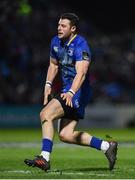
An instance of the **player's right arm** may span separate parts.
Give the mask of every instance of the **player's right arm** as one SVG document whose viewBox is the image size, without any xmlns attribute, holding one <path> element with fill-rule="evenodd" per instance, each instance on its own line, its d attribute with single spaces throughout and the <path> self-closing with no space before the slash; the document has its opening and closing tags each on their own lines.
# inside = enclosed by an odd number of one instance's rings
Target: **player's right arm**
<svg viewBox="0 0 135 180">
<path fill-rule="evenodd" d="M 51 57 L 50 58 L 50 62 L 47 73 L 46 82 L 48 81 L 49 82 L 52 84 L 58 72 L 58 61 L 55 59 Z M 44 94 L 44 103 L 42 104 L 46 105 L 48 101 L 48 97 L 51 93 L 52 87 L 51 89 L 51 85 L 45 83 Z"/>
</svg>

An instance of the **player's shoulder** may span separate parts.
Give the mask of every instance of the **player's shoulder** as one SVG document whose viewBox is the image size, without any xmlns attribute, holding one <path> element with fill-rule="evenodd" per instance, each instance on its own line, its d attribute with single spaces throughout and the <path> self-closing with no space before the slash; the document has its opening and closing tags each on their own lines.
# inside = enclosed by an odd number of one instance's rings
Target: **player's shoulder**
<svg viewBox="0 0 135 180">
<path fill-rule="evenodd" d="M 89 52 L 90 55 L 91 53 L 91 47 L 89 43 L 85 37 L 80 35 L 78 35 L 77 38 L 76 49 L 82 49 L 88 52 Z"/>
<path fill-rule="evenodd" d="M 77 35 L 76 42 L 77 45 L 84 44 L 88 44 L 86 38 L 85 37 L 81 35 Z"/>
<path fill-rule="evenodd" d="M 86 38 L 85 37 L 81 35 L 77 35 L 77 41 L 80 42 L 87 42 Z"/>
</svg>

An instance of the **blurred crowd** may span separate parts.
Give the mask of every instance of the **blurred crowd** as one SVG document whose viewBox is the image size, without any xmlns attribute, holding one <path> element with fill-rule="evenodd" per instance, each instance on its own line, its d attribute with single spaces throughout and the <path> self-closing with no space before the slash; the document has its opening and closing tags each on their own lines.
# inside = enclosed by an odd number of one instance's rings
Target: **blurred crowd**
<svg viewBox="0 0 135 180">
<path fill-rule="evenodd" d="M 57 33 L 57 21 L 61 12 L 71 11 L 71 7 L 57 5 L 57 0 L 52 3 L 48 0 L 30 0 L 32 1 L 22 0 L 18 1 L 2 0 L 0 4 L 0 104 L 38 104 L 43 102 L 43 92 L 46 74 L 49 61 L 50 38 Z M 92 99 L 90 103 L 134 103 L 135 101 L 135 32 L 131 31 L 124 31 L 120 34 L 106 34 L 102 32 L 98 32 L 98 29 L 94 28 L 88 20 L 82 19 L 80 25 L 80 32 L 87 38 L 91 48 L 92 54 L 92 61 L 90 69 L 90 79 L 92 90 Z M 60 82 L 56 79 L 55 87 L 57 92 L 60 86 Z"/>
<path fill-rule="evenodd" d="M 93 56 L 94 61 L 94 65 L 92 65 L 91 82 L 92 86 L 94 90 L 95 97 L 94 97 L 96 101 L 101 101 L 113 103 L 135 103 L 135 78 L 134 80 L 135 72 L 135 33 L 131 32 L 125 32 L 121 34 L 117 34 L 107 36 L 102 34 L 103 35 L 99 37 L 97 36 L 92 38 L 93 51 L 94 57 Z"/>
</svg>

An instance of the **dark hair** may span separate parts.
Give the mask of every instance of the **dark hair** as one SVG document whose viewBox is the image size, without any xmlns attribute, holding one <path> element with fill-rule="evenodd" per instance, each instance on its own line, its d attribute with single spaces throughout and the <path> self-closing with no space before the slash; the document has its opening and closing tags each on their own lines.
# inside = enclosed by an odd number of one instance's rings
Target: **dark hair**
<svg viewBox="0 0 135 180">
<path fill-rule="evenodd" d="M 72 26 L 76 26 L 76 30 L 78 30 L 79 26 L 79 17 L 74 13 L 64 13 L 59 17 L 62 19 L 66 19 L 70 20 Z"/>
</svg>

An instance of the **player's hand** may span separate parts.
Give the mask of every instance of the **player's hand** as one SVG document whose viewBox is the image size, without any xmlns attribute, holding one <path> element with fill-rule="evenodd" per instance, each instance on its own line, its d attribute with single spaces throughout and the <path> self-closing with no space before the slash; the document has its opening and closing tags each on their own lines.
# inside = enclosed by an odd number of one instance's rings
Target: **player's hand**
<svg viewBox="0 0 135 180">
<path fill-rule="evenodd" d="M 64 100 L 66 100 L 66 105 L 71 106 L 69 107 L 73 107 L 72 101 L 73 95 L 69 92 L 65 93 L 63 93 L 61 94 L 61 98 Z"/>
<path fill-rule="evenodd" d="M 48 102 L 48 97 L 51 93 L 51 87 L 47 86 L 45 86 L 44 95 L 44 100 L 43 105 L 46 105 Z"/>
</svg>

